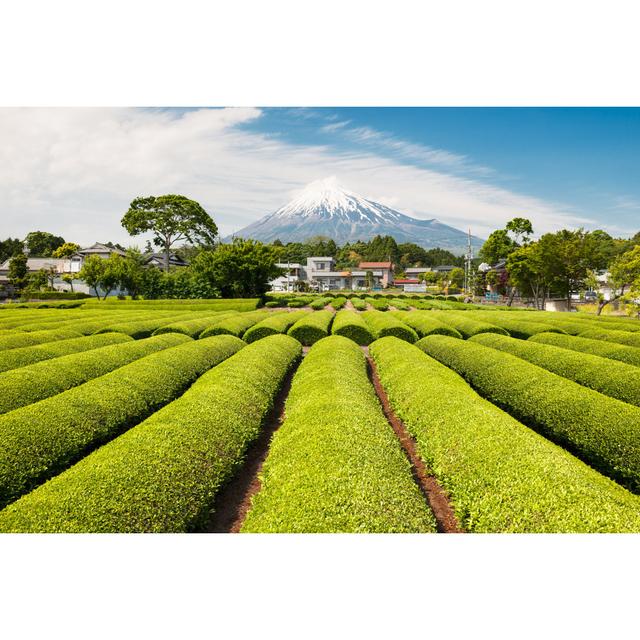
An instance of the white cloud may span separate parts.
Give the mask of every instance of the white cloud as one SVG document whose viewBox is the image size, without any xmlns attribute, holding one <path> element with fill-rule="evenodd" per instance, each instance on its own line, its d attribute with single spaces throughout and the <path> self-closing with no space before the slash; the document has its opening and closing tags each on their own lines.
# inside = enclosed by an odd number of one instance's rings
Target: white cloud
<svg viewBox="0 0 640 640">
<path fill-rule="evenodd" d="M 434 218 L 483 236 L 515 215 L 532 218 L 537 233 L 567 226 L 591 225 L 592 221 L 576 215 L 567 207 L 497 187 L 479 177 L 457 175 L 452 168 L 468 161 L 464 157 L 398 141 L 371 130 L 359 132 L 378 146 L 340 153 L 327 146 L 294 145 L 266 135 L 249 132 L 235 126 L 260 118 L 260 109 L 202 109 L 179 113 L 166 110 L 73 108 L 69 109 L 0 109 L 0 194 L 1 236 L 22 236 L 34 229 L 47 230 L 82 243 L 111 240 L 129 244 L 141 242 L 128 236 L 119 222 L 134 196 L 178 192 L 197 200 L 213 215 L 223 235 L 233 232 L 286 203 L 292 193 L 313 180 L 334 174 L 345 187 L 419 218 Z M 441 168 L 426 168 L 402 161 L 402 154 L 416 154 Z M 383 154 L 396 146 L 397 154 Z"/>
</svg>

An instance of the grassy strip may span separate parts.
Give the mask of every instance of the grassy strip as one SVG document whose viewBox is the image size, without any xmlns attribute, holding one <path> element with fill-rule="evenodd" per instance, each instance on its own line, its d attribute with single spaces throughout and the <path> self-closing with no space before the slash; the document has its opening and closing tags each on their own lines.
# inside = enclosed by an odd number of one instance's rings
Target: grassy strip
<svg viewBox="0 0 640 640">
<path fill-rule="evenodd" d="M 331 324 L 334 317 L 334 313 L 328 310 L 321 310 L 313 313 L 297 321 L 288 331 L 288 335 L 294 338 L 304 345 L 309 346 L 321 339 L 328 336 Z"/>
<path fill-rule="evenodd" d="M 429 336 L 416 343 L 422 350 L 459 373 L 486 398 L 505 409 L 516 418 L 567 448 L 596 469 L 612 478 L 636 493 L 640 491 L 640 409 L 582 386 L 519 358 L 469 341 L 460 341 L 444 336 Z"/>
<path fill-rule="evenodd" d="M 531 533 L 576 532 L 640 532 L 640 499 L 598 473 L 558 446 L 550 442 L 476 394 L 460 376 L 412 346 L 392 338 L 385 338 L 370 345 L 370 352 L 376 363 L 379 375 L 395 411 L 416 439 L 421 457 L 450 495 L 457 518 L 466 530 L 476 532 L 527 532 Z"/>
<path fill-rule="evenodd" d="M 412 343 L 418 339 L 418 336 L 412 328 L 402 322 L 392 315 L 375 310 L 370 310 L 362 313 L 362 316 L 370 330 L 376 339 L 387 336 L 394 336 Z"/>
<path fill-rule="evenodd" d="M 359 345 L 367 345 L 374 340 L 374 337 L 365 321 L 360 314 L 354 311 L 346 310 L 342 310 L 337 313 L 332 326 L 332 334 L 343 336 L 350 339 Z"/>
<path fill-rule="evenodd" d="M 640 333 L 614 330 L 587 330 L 580 333 L 579 336 L 585 338 L 599 340 L 606 340 L 606 341 L 638 348 L 640 348 Z"/>
<path fill-rule="evenodd" d="M 176 334 L 137 341 L 130 340 L 125 344 L 116 344 L 97 348 L 90 351 L 66 355 L 8 371 L 0 374 L 0 384 L 3 392 L 0 396 L 0 413 L 5 413 L 34 403 L 63 392 L 155 352 L 190 341 L 188 337 Z M 111 336 L 121 334 L 103 334 Z"/>
<path fill-rule="evenodd" d="M 506 330 L 492 323 L 475 320 L 467 315 L 468 312 L 442 311 L 437 311 L 433 313 L 434 319 L 453 327 L 462 335 L 465 340 L 480 333 L 495 333 L 509 335 Z"/>
<path fill-rule="evenodd" d="M 289 328 L 299 320 L 307 316 L 310 312 L 306 310 L 301 310 L 285 313 L 273 314 L 249 328 L 244 334 L 243 339 L 245 342 L 250 343 L 274 334 L 283 334 L 287 332 Z"/>
<path fill-rule="evenodd" d="M 286 312 L 273 312 L 265 310 L 251 312 L 233 315 L 212 324 L 200 334 L 200 338 L 204 338 L 216 335 L 233 335 L 240 338 L 246 331 L 246 330 L 265 319 L 277 314 L 281 314 Z"/>
<path fill-rule="evenodd" d="M 547 344 L 584 353 L 598 356 L 627 363 L 631 365 L 640 366 L 640 349 L 628 346 L 600 340 L 596 340 L 574 336 L 566 336 L 549 333 L 542 333 L 532 337 L 528 341 Z"/>
<path fill-rule="evenodd" d="M 43 361 L 75 353 L 83 352 L 110 345 L 132 341 L 131 337 L 121 334 L 112 333 L 95 336 L 87 336 L 78 338 L 45 343 L 26 347 L 7 350 L 0 352 L 0 373 L 34 364 Z"/>
<path fill-rule="evenodd" d="M 68 470 L 0 512 L 0 531 L 53 532 L 179 532 L 197 529 L 204 524 L 218 489 L 230 478 L 241 462 L 247 447 L 257 436 L 287 373 L 300 357 L 301 348 L 298 342 L 286 336 L 276 335 L 246 347 L 202 376 L 185 394 L 138 425 L 82 460 Z M 234 343 L 235 337 L 221 336 L 210 340 Z"/>
<path fill-rule="evenodd" d="M 261 475 L 261 489 L 254 499 L 241 531 L 247 532 L 435 532 L 435 520 L 411 475 L 411 468 L 390 426 L 387 422 L 367 374 L 365 357 L 353 341 L 340 336 L 332 336 L 315 343 L 296 374 L 286 406 L 286 420 L 274 436 Z"/>
<path fill-rule="evenodd" d="M 4 505 L 65 469 L 93 449 L 134 425 L 180 395 L 203 373 L 245 346 L 241 340 L 231 336 L 222 336 L 196 342 L 176 333 L 152 338 L 157 341 L 180 338 L 183 344 L 147 356 L 100 377 L 58 395 L 0 416 L 0 439 L 3 443 L 0 453 L 0 504 Z"/>
<path fill-rule="evenodd" d="M 354 308 L 355 309 L 359 311 L 363 311 L 367 310 L 367 304 L 363 299 L 355 297 L 352 297 L 350 300 Z"/>
<path fill-rule="evenodd" d="M 402 322 L 415 330 L 419 337 L 435 334 L 447 335 L 461 339 L 462 335 L 454 328 L 435 319 L 431 313 L 422 311 L 397 311 L 391 313 Z"/>
<path fill-rule="evenodd" d="M 0 336 L 0 351 L 30 346 L 44 343 L 81 337 L 83 335 L 76 331 L 61 329 L 55 329 L 26 333 L 28 332 L 13 333 Z"/>
<path fill-rule="evenodd" d="M 153 335 L 160 335 L 164 333 L 181 333 L 195 339 L 208 328 L 217 323 L 230 317 L 237 316 L 239 312 L 231 311 L 229 312 L 216 312 L 210 315 L 208 314 L 201 318 L 189 319 L 172 323 L 158 328 L 153 333 Z"/>
<path fill-rule="evenodd" d="M 531 342 L 494 334 L 480 334 L 470 339 L 475 342 L 516 356 L 563 377 L 600 392 L 605 395 L 640 407 L 640 373 L 636 367 L 597 356 L 577 352 L 550 345 Z"/>
</svg>

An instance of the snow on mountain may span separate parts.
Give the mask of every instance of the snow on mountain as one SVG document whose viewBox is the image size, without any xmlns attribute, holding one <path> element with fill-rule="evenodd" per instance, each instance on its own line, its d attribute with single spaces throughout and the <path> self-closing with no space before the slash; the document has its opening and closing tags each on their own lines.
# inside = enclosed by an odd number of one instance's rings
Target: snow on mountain
<svg viewBox="0 0 640 640">
<path fill-rule="evenodd" d="M 466 250 L 467 233 L 433 219 L 427 220 L 416 219 L 348 191 L 339 185 L 335 176 L 309 184 L 299 195 L 286 205 L 237 232 L 234 236 L 269 242 L 279 238 L 283 243 L 304 241 L 310 237 L 320 235 L 332 238 L 339 244 L 361 240 L 368 240 L 377 235 L 392 235 L 398 243 L 413 242 L 425 248 L 440 247 L 461 255 Z M 484 242 L 472 235 L 472 245 L 476 251 Z"/>
</svg>

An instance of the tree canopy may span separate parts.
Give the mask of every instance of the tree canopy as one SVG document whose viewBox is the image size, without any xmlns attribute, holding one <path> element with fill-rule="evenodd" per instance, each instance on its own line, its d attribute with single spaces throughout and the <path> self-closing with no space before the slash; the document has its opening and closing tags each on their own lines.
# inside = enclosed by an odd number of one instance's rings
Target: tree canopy
<svg viewBox="0 0 640 640">
<path fill-rule="evenodd" d="M 64 238 L 52 234 L 48 232 L 39 231 L 35 231 L 29 233 L 26 237 L 24 243 L 28 251 L 31 256 L 46 257 L 51 257 L 56 249 L 64 244 L 65 242 Z"/>
</svg>

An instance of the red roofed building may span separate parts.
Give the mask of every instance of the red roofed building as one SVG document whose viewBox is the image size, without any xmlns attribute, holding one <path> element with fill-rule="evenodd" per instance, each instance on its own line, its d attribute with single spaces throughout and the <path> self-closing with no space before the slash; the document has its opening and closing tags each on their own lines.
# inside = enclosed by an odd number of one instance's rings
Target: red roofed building
<svg viewBox="0 0 640 640">
<path fill-rule="evenodd" d="M 359 270 L 370 271 L 375 271 L 382 272 L 381 283 L 383 287 L 387 287 L 393 283 L 393 270 L 394 266 L 392 262 L 360 262 L 358 268 Z"/>
</svg>

